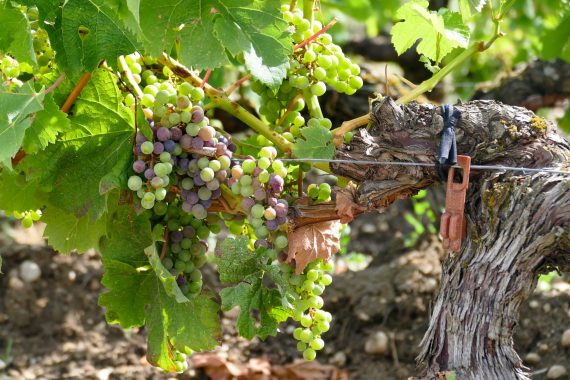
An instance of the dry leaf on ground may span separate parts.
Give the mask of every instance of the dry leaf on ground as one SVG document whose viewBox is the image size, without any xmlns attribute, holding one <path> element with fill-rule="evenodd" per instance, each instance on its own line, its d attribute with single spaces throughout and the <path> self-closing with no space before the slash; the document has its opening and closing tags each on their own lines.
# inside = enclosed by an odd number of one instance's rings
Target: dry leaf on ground
<svg viewBox="0 0 570 380">
<path fill-rule="evenodd" d="M 300 274 L 309 263 L 319 258 L 328 261 L 332 255 L 338 251 L 340 247 L 340 223 L 337 219 L 333 221 L 329 221 L 310 224 L 298 228 L 293 231 L 289 232 L 288 238 L 289 244 L 287 262 L 291 262 L 294 258 L 296 265 L 296 274 Z"/>
</svg>

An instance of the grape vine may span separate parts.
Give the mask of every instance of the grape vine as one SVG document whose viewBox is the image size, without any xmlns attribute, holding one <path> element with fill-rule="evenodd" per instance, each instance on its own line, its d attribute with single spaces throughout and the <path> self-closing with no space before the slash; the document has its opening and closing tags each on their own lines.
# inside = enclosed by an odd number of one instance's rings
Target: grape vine
<svg viewBox="0 0 570 380">
<path fill-rule="evenodd" d="M 127 328 L 147 326 L 149 362 L 174 373 L 187 369 L 186 357 L 194 352 L 214 349 L 221 339 L 218 312 L 241 308 L 236 323 L 238 332 L 246 338 L 276 336 L 280 324 L 291 319 L 296 326 L 293 336 L 304 359 L 314 361 L 333 322 L 321 296 L 333 280 L 334 265 L 330 257 L 339 239 L 338 223 L 316 220 L 292 250 L 291 233 L 308 227 L 296 224 L 296 207 L 334 206 L 333 188 L 327 183 L 309 183 L 304 174 L 314 166 L 330 173 L 328 165 L 312 165 L 302 159 L 332 159 L 336 144 L 349 143 L 355 125 L 334 130 L 331 120 L 324 116 L 319 100 L 328 90 L 353 96 L 363 85 L 360 66 L 343 52 L 330 33 L 337 20 L 319 20 L 316 1 L 282 4 L 277 0 L 257 0 L 246 6 L 236 0 L 216 0 L 203 9 L 187 1 L 140 2 L 123 5 L 98 0 L 0 2 L 3 12 L 16 20 L 0 36 L 18 36 L 19 42 L 10 37 L 0 38 L 0 182 L 0 208 L 17 217 L 26 228 L 42 218 L 48 243 L 63 253 L 99 249 L 105 272 L 102 282 L 108 290 L 99 297 L 108 322 Z M 481 49 L 468 46 L 470 30 L 458 12 L 428 10 L 426 0 L 412 0 L 395 14 L 402 21 L 393 28 L 393 41 L 400 54 L 422 38 L 417 51 L 436 66 L 455 48 L 468 48 L 402 101 L 409 101 L 431 88 L 458 64 Z M 217 116 L 220 109 L 248 125 L 252 132 L 230 134 Z M 204 281 L 201 269 L 208 263 L 216 267 L 223 287 L 218 293 Z M 225 67 L 246 74 L 231 84 L 219 82 Z M 250 102 L 235 94 L 237 88 L 246 89 Z M 501 18 L 512 3 L 501 5 Z M 500 35 L 498 28 L 490 44 Z M 417 31 L 410 25 L 420 22 Z"/>
</svg>

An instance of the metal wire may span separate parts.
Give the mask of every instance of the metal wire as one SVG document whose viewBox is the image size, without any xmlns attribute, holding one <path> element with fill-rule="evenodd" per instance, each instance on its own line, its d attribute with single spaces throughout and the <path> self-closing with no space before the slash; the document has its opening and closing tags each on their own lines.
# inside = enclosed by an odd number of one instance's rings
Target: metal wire
<svg viewBox="0 0 570 380">
<path fill-rule="evenodd" d="M 306 159 L 284 158 L 280 161 L 287 162 L 304 162 L 327 163 L 341 163 L 361 165 L 402 166 L 436 167 L 435 163 L 411 162 L 388 161 L 356 160 L 330 159 L 324 159 L 310 158 Z M 472 165 L 469 167 L 473 170 L 500 171 L 507 171 L 522 172 L 523 174 L 530 173 L 546 173 L 553 174 L 570 175 L 570 167 L 568 171 L 545 168 L 530 168 L 506 166 L 494 165 Z M 453 168 L 462 168 L 459 166 L 454 164 Z"/>
</svg>

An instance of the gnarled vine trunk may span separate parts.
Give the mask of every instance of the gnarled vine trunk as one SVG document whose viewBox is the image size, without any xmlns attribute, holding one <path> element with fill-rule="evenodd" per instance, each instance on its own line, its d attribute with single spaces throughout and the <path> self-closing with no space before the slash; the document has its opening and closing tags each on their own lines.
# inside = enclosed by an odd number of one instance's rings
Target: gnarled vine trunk
<svg viewBox="0 0 570 380">
<path fill-rule="evenodd" d="M 473 171 L 467 201 L 468 234 L 459 253 L 450 255 L 445 263 L 441 286 L 418 359 L 425 367 L 422 377 L 426 379 L 438 379 L 441 372 L 455 371 L 458 379 L 529 379 L 522 362 L 513 347 L 512 336 L 517 324 L 520 307 L 535 287 L 538 275 L 555 266 L 562 269 L 570 269 L 570 176 L 538 173 L 531 175 L 509 172 Z M 472 164 L 502 165 L 537 168 L 548 167 L 562 168 L 570 157 L 569 144 L 556 133 L 553 126 L 524 108 L 508 106 L 491 101 L 474 101 L 456 106 L 462 111 L 462 117 L 456 129 L 458 153 L 472 156 Z M 357 131 L 351 143 L 337 149 L 337 159 L 424 162 L 435 162 L 436 147 L 443 122 L 439 108 L 429 105 L 412 104 L 401 107 L 388 98 L 372 103 L 372 126 Z M 353 195 L 356 209 L 370 211 L 383 209 L 399 198 L 408 197 L 438 180 L 434 167 L 386 166 L 354 164 L 333 164 L 334 173 L 356 180 L 359 184 Z"/>
</svg>

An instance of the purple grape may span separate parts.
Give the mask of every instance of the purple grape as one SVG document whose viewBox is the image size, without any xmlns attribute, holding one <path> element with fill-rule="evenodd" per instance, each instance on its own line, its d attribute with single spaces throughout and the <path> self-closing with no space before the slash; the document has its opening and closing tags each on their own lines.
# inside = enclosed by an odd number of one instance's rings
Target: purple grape
<svg viewBox="0 0 570 380">
<path fill-rule="evenodd" d="M 284 182 L 282 178 L 274 174 L 271 174 L 268 183 L 271 188 L 272 191 L 277 194 L 284 190 L 283 189 Z"/>
<path fill-rule="evenodd" d="M 193 179 L 194 180 L 194 184 L 198 186 L 201 186 L 205 185 L 205 181 L 201 179 L 200 172 L 195 172 Z"/>
<path fill-rule="evenodd" d="M 217 178 L 220 182 L 224 182 L 227 178 L 227 177 L 228 174 L 226 170 L 219 170 L 221 171 L 217 172 L 215 178 Z"/>
<path fill-rule="evenodd" d="M 268 200 L 268 204 L 269 206 L 274 207 L 276 206 L 278 202 L 276 198 L 272 197 L 271 196 Z"/>
<path fill-rule="evenodd" d="M 245 211 L 249 213 L 249 212 L 254 205 L 255 205 L 255 201 L 252 199 L 248 197 L 242 199 L 242 207 L 244 210 Z"/>
<path fill-rule="evenodd" d="M 178 285 L 181 286 L 185 285 L 187 281 L 185 277 L 183 275 L 179 275 L 176 279 Z"/>
<path fill-rule="evenodd" d="M 137 173 L 143 173 L 145 170 L 146 166 L 144 161 L 140 160 L 135 160 L 132 166 L 134 172 Z"/>
<path fill-rule="evenodd" d="M 227 180 L 227 185 L 231 187 L 231 186 L 239 180 L 234 177 L 232 177 Z"/>
<path fill-rule="evenodd" d="M 279 225 L 281 225 L 287 223 L 287 217 L 285 216 L 281 216 L 283 217 L 278 217 L 275 219 L 273 220 L 276 220 Z"/>
<path fill-rule="evenodd" d="M 218 189 L 212 191 L 212 194 L 211 199 L 216 200 L 214 199 L 218 199 L 221 195 L 221 189 L 218 188 Z"/>
<path fill-rule="evenodd" d="M 227 146 L 225 144 L 218 142 L 216 145 L 216 155 L 219 156 L 220 156 L 225 154 L 227 150 Z"/>
<path fill-rule="evenodd" d="M 174 141 L 170 140 L 167 140 L 163 142 L 164 148 L 167 152 L 172 153 L 174 150 L 176 146 L 176 144 Z"/>
<path fill-rule="evenodd" d="M 229 145 L 228 143 L 227 149 L 233 153 L 235 153 L 237 150 L 237 146 L 235 144 L 231 143 Z"/>
<path fill-rule="evenodd" d="M 268 242 L 264 239 L 258 239 L 260 240 L 256 240 L 254 244 L 254 248 L 256 248 L 256 249 L 260 247 L 268 248 L 270 247 Z"/>
<path fill-rule="evenodd" d="M 261 184 L 258 178 L 253 178 L 252 183 L 253 184 L 251 184 L 254 189 L 257 189 L 261 188 Z"/>
<path fill-rule="evenodd" d="M 193 205 L 197 203 L 198 203 L 199 199 L 198 195 L 196 192 L 192 191 L 188 194 L 187 198 L 187 202 Z"/>
<path fill-rule="evenodd" d="M 215 177 L 214 179 L 206 183 L 206 187 L 210 190 L 212 191 L 218 189 L 220 186 L 220 182 Z"/>
<path fill-rule="evenodd" d="M 183 202 L 181 207 L 184 212 L 190 213 L 193 205 L 187 202 Z"/>
<path fill-rule="evenodd" d="M 192 115 L 192 122 L 195 123 L 200 123 L 204 118 L 204 112 L 202 108 L 196 107 L 197 108 L 193 110 Z"/>
<path fill-rule="evenodd" d="M 266 197 L 266 191 L 263 189 L 259 188 L 255 190 L 254 195 L 255 200 L 260 201 L 264 200 Z"/>
<path fill-rule="evenodd" d="M 276 219 L 272 220 L 267 220 L 266 222 L 266 226 L 268 230 L 273 231 L 277 230 L 279 226 L 279 224 Z"/>
<path fill-rule="evenodd" d="M 157 136 L 158 140 L 163 141 L 169 140 L 171 137 L 171 132 L 168 128 L 164 127 L 160 127 L 157 131 Z"/>
<path fill-rule="evenodd" d="M 204 147 L 213 147 L 216 145 L 211 141 L 205 141 L 204 143 Z"/>
<path fill-rule="evenodd" d="M 171 136 L 172 140 L 177 141 L 183 136 L 183 132 L 180 128 L 176 127 L 172 127 L 170 130 L 171 132 Z"/>
<path fill-rule="evenodd" d="M 189 161 L 188 170 L 190 172 L 195 172 L 199 169 L 198 168 L 197 162 L 198 160 L 194 158 L 195 159 L 193 159 Z"/>
<path fill-rule="evenodd" d="M 288 207 L 289 205 L 288 201 L 285 199 L 278 199 L 277 203 L 282 204 L 283 204 Z"/>
<path fill-rule="evenodd" d="M 190 161 L 186 158 L 182 158 L 178 160 L 178 164 L 179 168 L 183 170 L 184 171 L 188 170 L 189 162 Z"/>
<path fill-rule="evenodd" d="M 206 209 L 210 207 L 212 203 L 212 199 L 207 199 L 209 200 L 200 200 L 199 204 L 200 204 Z"/>
<path fill-rule="evenodd" d="M 182 231 L 173 231 L 170 235 L 170 240 L 171 238 L 172 242 L 178 243 L 181 242 L 184 237 Z"/>
<path fill-rule="evenodd" d="M 142 143 L 147 141 L 146 136 L 144 136 L 144 134 L 140 132 L 137 132 L 135 141 L 136 141 L 137 144 L 142 144 Z"/>
<path fill-rule="evenodd" d="M 232 159 L 230 164 L 230 168 L 235 167 L 233 166 L 237 166 L 241 165 L 238 163 L 240 162 L 234 159 Z"/>
<path fill-rule="evenodd" d="M 145 170 L 144 174 L 145 178 L 150 180 L 156 176 L 152 168 L 149 168 Z"/>
<path fill-rule="evenodd" d="M 228 142 L 228 140 L 225 136 L 221 135 L 222 136 L 218 137 L 218 142 L 223 144 L 227 146 Z"/>
<path fill-rule="evenodd" d="M 185 226 L 183 229 L 182 234 L 183 232 L 184 237 L 189 238 L 193 238 L 195 235 L 195 229 L 191 226 Z"/>
<path fill-rule="evenodd" d="M 141 148 L 140 145 L 135 145 L 133 148 L 133 153 L 137 156 L 141 156 L 142 154 Z"/>
<path fill-rule="evenodd" d="M 256 167 L 253 172 L 253 174 L 255 177 L 259 176 L 260 172 L 261 174 L 262 169 L 258 167 Z"/>
<path fill-rule="evenodd" d="M 161 154 L 164 150 L 164 146 L 163 143 L 159 142 L 155 142 L 154 145 L 153 153 L 157 155 Z"/>
<path fill-rule="evenodd" d="M 179 141 L 182 148 L 182 149 L 187 150 L 191 148 L 193 139 L 190 135 L 186 135 L 186 134 L 182 136 Z"/>
<path fill-rule="evenodd" d="M 288 206 L 282 203 L 278 203 L 274 206 L 273 206 L 276 212 L 277 217 L 285 217 L 287 214 L 288 210 Z"/>
<path fill-rule="evenodd" d="M 203 148 L 204 144 L 204 140 L 202 138 L 198 137 L 194 137 L 192 140 L 192 147 L 196 149 L 200 149 Z"/>
</svg>

